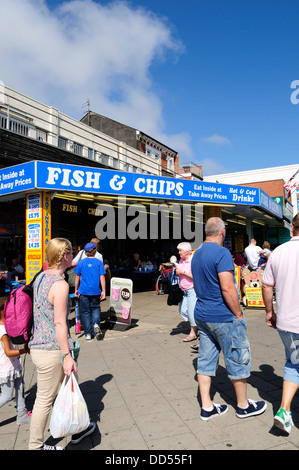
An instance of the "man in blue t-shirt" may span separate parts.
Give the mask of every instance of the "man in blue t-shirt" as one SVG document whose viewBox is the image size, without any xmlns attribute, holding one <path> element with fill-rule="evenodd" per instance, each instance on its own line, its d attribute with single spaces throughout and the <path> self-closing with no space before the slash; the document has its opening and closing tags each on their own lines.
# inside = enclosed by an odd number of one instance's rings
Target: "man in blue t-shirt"
<svg viewBox="0 0 299 470">
<path fill-rule="evenodd" d="M 76 276 L 75 283 L 75 296 L 79 298 L 81 318 L 86 340 L 91 340 L 93 335 L 94 334 L 98 340 L 102 338 L 102 334 L 100 328 L 100 301 L 105 299 L 105 276 L 106 272 L 102 261 L 96 258 L 95 259 L 96 249 L 95 243 L 87 243 L 84 248 L 86 258 L 80 260 L 75 269 Z"/>
<path fill-rule="evenodd" d="M 246 321 L 241 312 L 238 294 L 234 281 L 234 264 L 230 252 L 222 246 L 226 233 L 224 221 L 217 217 L 213 217 L 207 220 L 205 227 L 206 240 L 194 253 L 191 265 L 197 300 L 194 312 L 194 316 L 199 332 L 200 338 L 197 369 L 199 389 L 202 403 L 201 419 L 208 420 L 216 416 L 222 415 L 228 411 L 227 405 L 218 405 L 213 403 L 210 396 L 211 377 L 216 375 L 220 351 L 222 351 L 228 375 L 234 386 L 237 399 L 237 407 L 236 414 L 239 419 L 259 414 L 265 410 L 267 405 L 264 401 L 247 400 L 247 379 L 250 375 L 251 361 L 250 347 L 247 335 Z"/>
</svg>

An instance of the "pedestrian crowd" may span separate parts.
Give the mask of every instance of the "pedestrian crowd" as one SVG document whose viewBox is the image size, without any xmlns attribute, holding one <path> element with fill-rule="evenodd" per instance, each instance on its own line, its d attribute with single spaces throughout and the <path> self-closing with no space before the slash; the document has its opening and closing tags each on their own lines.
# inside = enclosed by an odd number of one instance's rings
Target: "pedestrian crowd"
<svg viewBox="0 0 299 470">
<path fill-rule="evenodd" d="M 274 418 L 274 425 L 290 434 L 293 424 L 291 404 L 299 385 L 299 321 L 297 313 L 297 283 L 299 279 L 299 213 L 292 220 L 292 237 L 290 241 L 279 246 L 272 251 L 269 243 L 265 241 L 262 247 L 258 246 L 255 239 L 251 239 L 243 254 L 237 253 L 231 254 L 229 250 L 223 246 L 226 234 L 225 223 L 219 218 L 213 217 L 208 220 L 205 226 L 205 241 L 193 252 L 189 244 L 181 243 L 178 248 L 181 259 L 176 270 L 179 277 L 180 286 L 184 293 L 183 299 L 179 305 L 179 311 L 183 319 L 189 321 L 191 329 L 189 335 L 182 341 L 192 341 L 198 337 L 200 343 L 191 347 L 198 351 L 197 370 L 198 383 L 201 402 L 201 418 L 206 421 L 214 417 L 224 415 L 228 410 L 228 405 L 212 403 L 210 392 L 212 379 L 216 374 L 220 352 L 222 351 L 228 376 L 232 382 L 236 396 L 236 417 L 245 418 L 263 413 L 267 406 L 265 401 L 256 401 L 247 397 L 247 381 L 250 375 L 251 365 L 251 354 L 245 315 L 241 308 L 241 301 L 235 278 L 235 264 L 253 271 L 263 269 L 262 286 L 262 294 L 266 312 L 266 323 L 269 327 L 277 329 L 285 349 L 286 358 L 283 381 L 282 397 L 280 407 Z"/>
<path fill-rule="evenodd" d="M 34 450 L 60 449 L 56 446 L 49 447 L 44 442 L 44 434 L 54 400 L 65 375 L 78 374 L 74 344 L 69 334 L 68 315 L 70 309 L 68 275 L 74 273 L 74 294 L 79 302 L 82 324 L 86 340 L 102 339 L 100 326 L 101 316 L 100 301 L 105 298 L 106 286 L 105 279 L 106 271 L 102 256 L 98 251 L 99 239 L 92 239 L 73 257 L 73 247 L 69 240 L 62 238 L 54 238 L 46 246 L 47 263 L 33 281 L 33 329 L 29 344 L 20 349 L 12 345 L 6 332 L 3 314 L 5 297 L 0 297 L 0 407 L 12 399 L 15 390 L 18 425 L 30 423 L 29 449 Z M 257 401 L 247 397 L 247 384 L 251 369 L 251 353 L 246 321 L 235 280 L 235 260 L 229 250 L 223 246 L 226 234 L 225 224 L 219 217 L 211 217 L 205 225 L 205 240 L 194 252 L 186 241 L 178 245 L 180 260 L 174 264 L 183 296 L 178 308 L 183 319 L 189 322 L 190 330 L 183 342 L 198 340 L 198 344 L 193 348 L 198 350 L 197 376 L 201 405 L 200 417 L 204 422 L 228 412 L 227 404 L 213 403 L 210 392 L 213 377 L 217 374 L 219 356 L 222 351 L 227 373 L 233 385 L 236 397 L 236 416 L 241 419 L 259 415 L 266 410 L 267 404 L 264 400 Z M 292 220 L 292 239 L 271 251 L 266 241 L 261 249 L 253 238 L 244 252 L 250 269 L 264 269 L 262 290 L 266 313 L 266 325 L 277 330 L 285 348 L 286 359 L 284 371 L 282 396 L 280 407 L 274 418 L 274 425 L 290 434 L 293 423 L 291 409 L 292 401 L 299 386 L 299 355 L 297 349 L 299 342 L 299 322 L 297 312 L 299 297 L 297 282 L 299 278 L 299 213 Z M 37 373 L 37 393 L 32 413 L 27 410 L 24 398 L 24 385 L 20 355 L 29 351 Z M 81 434 L 72 436 L 72 443 L 78 443 L 96 429 L 95 423 L 91 422 Z M 274 309 L 274 288 L 276 292 L 276 308 Z"/>
</svg>

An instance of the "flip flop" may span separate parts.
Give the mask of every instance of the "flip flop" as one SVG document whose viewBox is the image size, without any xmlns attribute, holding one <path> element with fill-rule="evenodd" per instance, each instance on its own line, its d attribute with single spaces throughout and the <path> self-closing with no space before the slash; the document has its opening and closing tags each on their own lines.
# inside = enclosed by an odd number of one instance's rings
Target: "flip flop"
<svg viewBox="0 0 299 470">
<path fill-rule="evenodd" d="M 198 351 L 199 347 L 199 345 L 192 345 L 191 348 L 192 350 L 197 351 Z"/>
<path fill-rule="evenodd" d="M 197 339 L 197 336 L 193 337 L 189 337 L 191 336 L 189 334 L 184 340 L 183 338 L 183 342 L 189 342 L 193 341 Z"/>
</svg>

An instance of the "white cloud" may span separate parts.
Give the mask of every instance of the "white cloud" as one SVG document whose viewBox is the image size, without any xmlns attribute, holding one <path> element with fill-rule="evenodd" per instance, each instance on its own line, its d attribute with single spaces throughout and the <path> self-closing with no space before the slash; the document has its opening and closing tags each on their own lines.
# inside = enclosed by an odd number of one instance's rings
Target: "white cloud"
<svg viewBox="0 0 299 470">
<path fill-rule="evenodd" d="M 186 132 L 182 132 L 182 133 L 170 136 L 165 135 L 161 134 L 159 140 L 174 150 L 178 151 L 180 155 L 180 162 L 182 162 L 182 160 L 192 160 L 193 156 L 193 153 L 191 149 L 191 136 Z"/>
<path fill-rule="evenodd" d="M 220 146 L 225 145 L 232 145 L 231 141 L 226 137 L 221 136 L 216 134 L 213 135 L 209 137 L 201 139 L 206 142 Z"/>
<path fill-rule="evenodd" d="M 203 173 L 204 177 L 208 176 L 209 175 L 213 175 L 227 173 L 227 169 L 221 164 L 214 160 L 210 158 L 205 158 L 198 164 L 201 165 L 203 169 Z"/>
<path fill-rule="evenodd" d="M 0 53 L 1 61 L 0 78 L 6 85 L 58 109 L 62 112 L 78 119 L 83 115 L 83 105 L 89 98 L 91 110 L 139 129 L 158 139 L 164 139 L 175 144 L 174 149 L 191 155 L 189 134 L 165 135 L 165 128 L 163 103 L 156 92 L 151 73 L 151 64 L 168 60 L 170 55 L 175 60 L 184 50 L 182 43 L 174 37 L 172 30 L 165 20 L 158 17 L 148 10 L 122 1 L 113 1 L 103 4 L 99 1 L 91 0 L 73 0 L 61 2 L 56 9 L 50 10 L 45 0 L 0 0 L 1 21 L 1 34 L 5 41 L 0 41 Z"/>
</svg>

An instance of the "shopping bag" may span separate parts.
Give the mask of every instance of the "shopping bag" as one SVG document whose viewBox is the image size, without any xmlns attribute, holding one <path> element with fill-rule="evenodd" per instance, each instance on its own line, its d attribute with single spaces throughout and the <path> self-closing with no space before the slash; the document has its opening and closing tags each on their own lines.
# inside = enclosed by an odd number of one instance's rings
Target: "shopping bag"
<svg viewBox="0 0 299 470">
<path fill-rule="evenodd" d="M 51 435 L 55 438 L 59 438 L 79 433 L 86 429 L 90 425 L 90 420 L 87 406 L 73 372 L 70 377 L 66 376 L 65 377 L 57 396 L 54 404 L 50 421 L 50 429 Z"/>
<path fill-rule="evenodd" d="M 182 301 L 183 297 L 184 294 L 182 290 L 180 289 L 179 284 L 172 284 L 170 288 L 167 300 L 167 305 L 171 306 L 172 305 L 177 305 Z"/>
</svg>

